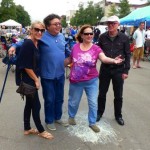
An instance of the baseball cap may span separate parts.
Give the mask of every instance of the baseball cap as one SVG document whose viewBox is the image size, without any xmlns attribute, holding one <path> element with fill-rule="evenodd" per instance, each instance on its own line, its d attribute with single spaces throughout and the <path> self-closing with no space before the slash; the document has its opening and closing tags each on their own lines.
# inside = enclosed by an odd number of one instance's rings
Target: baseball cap
<svg viewBox="0 0 150 150">
<path fill-rule="evenodd" d="M 108 17 L 107 22 L 119 22 L 120 24 L 120 21 L 118 17 L 114 15 L 115 16 L 112 16 Z"/>
</svg>

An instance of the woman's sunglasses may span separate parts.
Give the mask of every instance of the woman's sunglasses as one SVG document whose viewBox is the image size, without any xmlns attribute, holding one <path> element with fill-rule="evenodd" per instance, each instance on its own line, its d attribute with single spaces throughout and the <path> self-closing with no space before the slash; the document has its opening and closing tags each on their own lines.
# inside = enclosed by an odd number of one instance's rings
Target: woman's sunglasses
<svg viewBox="0 0 150 150">
<path fill-rule="evenodd" d="M 93 35 L 93 32 L 89 32 L 91 33 L 83 33 L 83 35 Z"/>
<path fill-rule="evenodd" d="M 45 29 L 34 28 L 35 31 L 38 32 L 40 31 L 41 33 L 45 32 Z"/>
</svg>

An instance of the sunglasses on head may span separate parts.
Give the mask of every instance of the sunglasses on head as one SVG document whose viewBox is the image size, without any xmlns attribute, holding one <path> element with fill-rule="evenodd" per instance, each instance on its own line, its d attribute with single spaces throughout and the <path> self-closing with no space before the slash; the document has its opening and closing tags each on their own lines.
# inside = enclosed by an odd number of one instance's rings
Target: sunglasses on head
<svg viewBox="0 0 150 150">
<path fill-rule="evenodd" d="M 91 33 L 83 33 L 83 35 L 93 35 L 93 32 L 89 32 Z"/>
<path fill-rule="evenodd" d="M 41 33 L 45 32 L 45 29 L 34 28 L 35 31 L 38 32 L 40 31 Z"/>
</svg>

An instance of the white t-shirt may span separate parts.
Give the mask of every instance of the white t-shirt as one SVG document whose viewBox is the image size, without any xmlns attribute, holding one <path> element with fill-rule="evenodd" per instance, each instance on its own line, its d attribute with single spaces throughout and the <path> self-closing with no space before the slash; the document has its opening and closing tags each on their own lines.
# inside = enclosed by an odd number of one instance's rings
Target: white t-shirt
<svg viewBox="0 0 150 150">
<path fill-rule="evenodd" d="M 139 28 L 134 32 L 133 37 L 135 41 L 136 47 L 138 48 L 139 47 L 143 47 L 145 42 L 145 30 L 140 30 Z"/>
<path fill-rule="evenodd" d="M 150 39 L 150 29 L 146 31 L 146 38 Z"/>
</svg>

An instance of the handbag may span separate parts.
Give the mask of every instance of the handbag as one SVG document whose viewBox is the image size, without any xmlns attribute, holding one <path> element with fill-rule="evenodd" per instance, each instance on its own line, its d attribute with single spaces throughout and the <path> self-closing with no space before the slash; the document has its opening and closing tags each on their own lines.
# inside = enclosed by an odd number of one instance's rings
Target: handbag
<svg viewBox="0 0 150 150">
<path fill-rule="evenodd" d="M 24 99 L 24 96 L 29 96 L 33 98 L 35 94 L 37 89 L 36 88 L 36 87 L 30 85 L 22 81 L 21 82 L 17 90 L 15 91 L 18 93 L 22 96 L 22 99 Z"/>
</svg>

